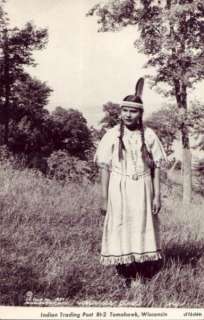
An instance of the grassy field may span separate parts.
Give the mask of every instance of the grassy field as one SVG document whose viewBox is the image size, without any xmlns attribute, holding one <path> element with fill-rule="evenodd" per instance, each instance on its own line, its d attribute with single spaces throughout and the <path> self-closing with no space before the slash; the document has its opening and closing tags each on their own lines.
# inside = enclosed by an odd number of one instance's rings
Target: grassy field
<svg viewBox="0 0 204 320">
<path fill-rule="evenodd" d="M 181 207 L 181 197 L 179 188 L 163 184 L 162 189 L 163 208 L 160 214 L 162 246 L 165 258 L 161 269 L 154 277 L 135 288 L 127 289 L 113 267 L 104 267 L 99 264 L 100 247 L 102 232 L 103 218 L 99 214 L 99 189 L 97 185 L 85 185 L 69 184 L 63 186 L 40 175 L 27 170 L 17 171 L 8 166 L 0 165 L 0 241 L 1 245 L 0 284 L 0 305 L 24 305 L 26 296 L 32 293 L 36 301 L 51 301 L 52 305 L 56 305 L 60 298 L 63 305 L 97 306 L 95 305 L 161 307 L 204 307 L 204 221 L 203 216 L 204 200 L 201 196 L 194 194 L 193 203 L 186 209 Z"/>
</svg>

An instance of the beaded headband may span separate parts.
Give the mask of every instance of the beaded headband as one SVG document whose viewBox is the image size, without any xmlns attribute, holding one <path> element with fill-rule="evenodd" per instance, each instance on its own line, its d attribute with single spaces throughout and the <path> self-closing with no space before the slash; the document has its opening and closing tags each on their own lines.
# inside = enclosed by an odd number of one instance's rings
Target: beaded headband
<svg viewBox="0 0 204 320">
<path fill-rule="evenodd" d="M 121 102 L 120 103 L 120 107 L 130 107 L 138 109 L 138 108 L 143 110 L 143 105 L 144 104 L 130 101 L 123 101 Z"/>
</svg>

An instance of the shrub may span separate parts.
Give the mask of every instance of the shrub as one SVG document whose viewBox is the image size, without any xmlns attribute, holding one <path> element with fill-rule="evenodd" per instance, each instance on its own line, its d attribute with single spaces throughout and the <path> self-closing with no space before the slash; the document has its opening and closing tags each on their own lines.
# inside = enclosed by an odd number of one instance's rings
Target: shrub
<svg viewBox="0 0 204 320">
<path fill-rule="evenodd" d="M 1 145 L 0 148 L 0 161 L 1 163 L 10 162 L 14 160 L 13 154 L 12 153 L 8 148 L 6 145 Z"/>
<path fill-rule="evenodd" d="M 57 150 L 59 151 L 54 151 L 51 155 L 47 160 L 48 166 L 48 175 L 57 179 L 57 180 L 64 181 L 80 182 L 80 183 L 84 181 L 88 181 L 91 179 L 92 173 L 91 167 L 90 167 L 88 162 L 86 161 L 81 160 L 68 154 L 67 151 L 61 150 Z"/>
</svg>

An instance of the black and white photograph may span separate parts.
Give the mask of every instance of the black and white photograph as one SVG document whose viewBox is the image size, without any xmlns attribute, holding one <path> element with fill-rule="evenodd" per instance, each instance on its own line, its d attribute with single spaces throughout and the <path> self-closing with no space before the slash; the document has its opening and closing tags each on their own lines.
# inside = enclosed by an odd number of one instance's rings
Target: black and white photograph
<svg viewBox="0 0 204 320">
<path fill-rule="evenodd" d="M 169 319 L 168 310 L 185 310 L 175 319 L 204 319 L 204 313 L 204 177 L 204 0 L 0 0 L 0 249 L 0 319 L 15 319 L 15 308 L 18 312 L 18 319 L 29 319 L 19 313 L 27 311 L 27 315 L 32 319 L 31 309 L 39 310 L 38 319 L 147 319 Z M 12 314 L 5 311 L 12 307 Z"/>
</svg>

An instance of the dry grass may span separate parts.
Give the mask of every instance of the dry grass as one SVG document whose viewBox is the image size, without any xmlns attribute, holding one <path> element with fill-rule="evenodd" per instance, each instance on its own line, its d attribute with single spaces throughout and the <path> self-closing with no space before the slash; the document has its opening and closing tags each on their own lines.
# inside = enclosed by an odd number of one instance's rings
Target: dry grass
<svg viewBox="0 0 204 320">
<path fill-rule="evenodd" d="M 98 213 L 99 203 L 99 188 L 95 185 L 83 185 L 71 184 L 63 186 L 28 170 L 16 171 L 5 165 L 0 167 L 0 225 L 1 229 L 0 240 L 1 244 L 0 291 L 0 304 L 7 305 L 23 305 L 26 292 L 32 291 L 35 298 L 50 298 L 54 306 L 56 297 L 64 299 L 64 305 L 95 305 L 167 307 L 200 307 L 204 305 L 204 282 L 203 278 L 204 264 L 204 221 L 202 217 L 204 201 L 200 196 L 196 195 L 191 206 L 185 209 L 182 208 L 180 199 L 179 190 L 163 185 L 163 208 L 161 214 L 161 223 L 162 245 L 165 257 L 162 267 L 153 277 L 137 288 L 127 289 L 113 267 L 104 267 L 99 264 L 100 247 L 103 219 Z"/>
</svg>

